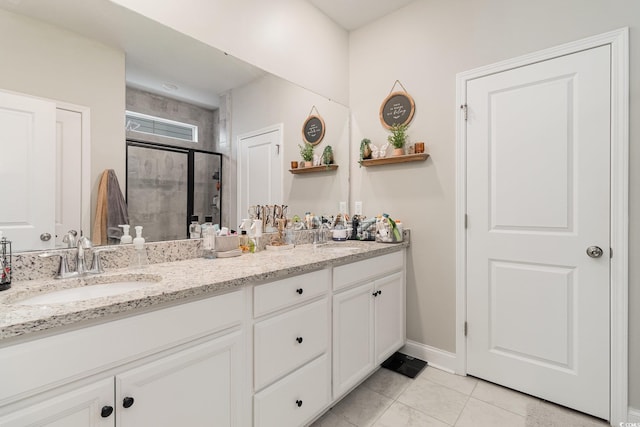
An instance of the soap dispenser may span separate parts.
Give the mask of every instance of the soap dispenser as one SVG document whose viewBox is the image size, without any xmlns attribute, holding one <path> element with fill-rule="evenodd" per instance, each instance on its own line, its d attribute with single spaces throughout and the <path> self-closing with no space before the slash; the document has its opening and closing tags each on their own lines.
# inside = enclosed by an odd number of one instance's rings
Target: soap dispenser
<svg viewBox="0 0 640 427">
<path fill-rule="evenodd" d="M 123 235 L 121 236 L 120 243 L 123 244 L 128 244 L 132 243 L 133 239 L 131 235 L 130 234 L 130 225 L 126 224 L 125 225 L 121 225 L 117 226 L 123 228 Z"/>
<path fill-rule="evenodd" d="M 142 226 L 135 226 L 136 236 L 133 240 L 134 252 L 131 261 L 130 266 L 134 268 L 140 268 L 144 267 L 148 264 L 148 260 L 145 245 L 145 240 L 142 236 Z"/>
</svg>

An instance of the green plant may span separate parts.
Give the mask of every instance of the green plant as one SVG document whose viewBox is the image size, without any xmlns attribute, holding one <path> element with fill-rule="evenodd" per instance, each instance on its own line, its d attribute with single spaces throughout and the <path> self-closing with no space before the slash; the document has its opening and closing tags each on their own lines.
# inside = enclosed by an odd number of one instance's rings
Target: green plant
<svg viewBox="0 0 640 427">
<path fill-rule="evenodd" d="M 360 149 L 360 159 L 362 160 L 367 159 L 371 157 L 372 151 L 370 147 L 371 142 L 369 138 L 365 138 L 361 140 Z"/>
<path fill-rule="evenodd" d="M 333 163 L 333 154 L 332 147 L 328 144 L 324 149 L 322 155 L 323 164 L 328 165 Z"/>
<path fill-rule="evenodd" d="M 308 162 L 313 160 L 313 147 L 310 143 L 306 143 L 302 146 L 298 144 L 298 146 L 300 149 L 300 153 L 303 160 Z"/>
<path fill-rule="evenodd" d="M 402 148 L 406 142 L 407 136 L 406 130 L 407 132 L 407 125 L 403 124 L 399 125 L 394 124 L 390 129 L 391 133 L 388 138 L 388 142 L 394 146 L 394 148 Z"/>
</svg>

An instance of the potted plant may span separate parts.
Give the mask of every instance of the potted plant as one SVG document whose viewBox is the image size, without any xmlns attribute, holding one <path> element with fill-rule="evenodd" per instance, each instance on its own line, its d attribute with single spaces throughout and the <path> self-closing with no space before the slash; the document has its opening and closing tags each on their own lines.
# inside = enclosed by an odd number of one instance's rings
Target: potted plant
<svg viewBox="0 0 640 427">
<path fill-rule="evenodd" d="M 332 148 L 329 144 L 324 149 L 322 155 L 322 160 L 323 164 L 328 165 L 332 164 L 334 160 Z"/>
<path fill-rule="evenodd" d="M 370 146 L 371 142 L 369 139 L 365 138 L 361 140 L 360 149 L 360 160 L 369 159 L 371 158 L 372 152 L 371 148 Z"/>
<path fill-rule="evenodd" d="M 302 158 L 304 161 L 305 167 L 310 167 L 314 164 L 312 163 L 313 159 L 313 147 L 310 143 L 305 143 L 304 146 L 298 145 L 300 149 L 300 153 Z"/>
<path fill-rule="evenodd" d="M 406 142 L 407 138 L 407 125 L 403 124 L 399 125 L 394 124 L 390 129 L 392 134 L 388 138 L 388 142 L 394 146 L 393 156 L 397 156 L 400 155 L 404 155 L 404 146 Z"/>
</svg>

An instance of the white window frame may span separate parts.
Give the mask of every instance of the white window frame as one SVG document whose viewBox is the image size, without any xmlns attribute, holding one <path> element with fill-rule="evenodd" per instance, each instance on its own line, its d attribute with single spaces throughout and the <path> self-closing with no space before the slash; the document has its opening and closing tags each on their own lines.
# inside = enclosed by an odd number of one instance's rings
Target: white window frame
<svg viewBox="0 0 640 427">
<path fill-rule="evenodd" d="M 176 139 L 176 140 L 189 142 L 198 143 L 198 126 L 187 123 L 172 120 L 159 117 L 136 112 L 127 110 L 125 112 L 125 118 L 130 116 L 135 117 L 142 119 L 150 120 L 161 123 L 178 126 L 192 130 L 193 139 L 178 138 L 159 134 L 135 130 L 136 129 L 129 129 L 129 124 L 127 120 L 126 125 L 126 131 L 132 131 L 161 137 L 166 138 Z"/>
</svg>

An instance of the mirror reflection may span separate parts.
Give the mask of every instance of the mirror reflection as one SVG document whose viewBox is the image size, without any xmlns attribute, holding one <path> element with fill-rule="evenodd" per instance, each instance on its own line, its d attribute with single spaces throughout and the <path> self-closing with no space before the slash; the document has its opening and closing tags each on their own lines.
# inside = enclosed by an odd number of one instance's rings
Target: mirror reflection
<svg viewBox="0 0 640 427">
<path fill-rule="evenodd" d="M 0 69 L 0 90 L 43 99 L 53 103 L 53 111 L 79 110 L 80 116 L 80 148 L 58 147 L 59 155 L 68 165 L 57 164 L 48 180 L 56 182 L 56 187 L 22 187 L 21 191 L 41 200 L 53 214 L 52 239 L 45 243 L 39 238 L 45 228 L 31 223 L 30 211 L 17 211 L 18 220 L 0 217 L 0 229 L 17 222 L 35 238 L 13 237 L 14 250 L 46 249 L 62 244 L 61 238 L 71 227 L 90 237 L 94 218 L 99 178 L 105 169 L 114 169 L 132 212 L 131 225 L 143 225 L 149 241 L 185 238 L 189 215 L 218 215 L 220 223 L 235 228 L 246 213 L 238 209 L 239 193 L 249 191 L 238 182 L 241 137 L 267 127 L 280 126 L 282 130 L 277 146 L 277 161 L 282 173 L 277 185 L 281 190 L 277 201 L 266 194 L 254 203 L 287 203 L 293 213 L 304 214 L 308 209 L 319 213 L 334 213 L 340 201 L 348 201 L 349 115 L 347 108 L 230 56 L 216 49 L 105 0 L 72 1 L 0 0 L 0 51 L 11 66 Z M 342 167 L 336 172 L 324 175 L 292 176 L 287 172 L 289 161 L 299 159 L 300 128 L 312 106 L 316 106 L 326 121 L 327 133 L 318 151 L 331 144 L 337 161 Z M 204 126 L 210 134 L 191 144 L 156 135 L 145 135 L 125 126 L 125 109 L 197 125 L 201 110 L 211 117 L 212 124 Z M 168 182 L 170 176 L 189 176 L 189 152 L 195 165 L 205 163 L 205 190 L 200 189 L 194 175 L 192 191 L 182 191 L 181 184 Z M 162 225 L 152 214 L 163 209 L 160 195 L 164 192 L 173 194 L 171 205 L 180 205 L 183 212 L 170 214 Z M 75 207 L 69 210 L 64 194 L 78 195 Z M 77 217 L 76 225 L 67 225 L 65 209 Z M 63 171 L 73 171 L 81 176 L 62 181 Z M 142 152 L 154 154 L 144 161 Z M 141 143 L 154 144 L 154 148 L 142 147 Z"/>
</svg>

